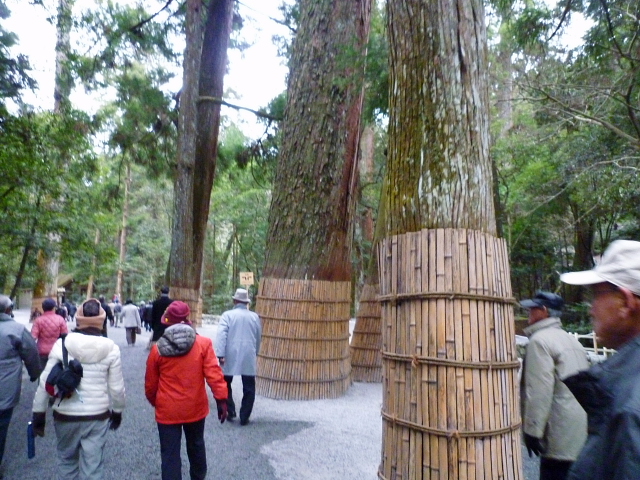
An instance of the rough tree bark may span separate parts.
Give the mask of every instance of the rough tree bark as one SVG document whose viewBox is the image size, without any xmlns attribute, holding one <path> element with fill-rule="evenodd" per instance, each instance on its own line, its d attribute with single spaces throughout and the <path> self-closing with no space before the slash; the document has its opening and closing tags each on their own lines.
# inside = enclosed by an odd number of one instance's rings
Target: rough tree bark
<svg viewBox="0 0 640 480">
<path fill-rule="evenodd" d="M 67 61 L 70 48 L 70 33 L 72 25 L 72 11 L 75 0 L 59 0 L 57 9 L 56 42 L 55 50 L 56 54 L 56 61 L 54 85 L 54 113 L 60 115 L 64 114 L 70 103 L 69 99 L 73 82 Z M 60 241 L 60 235 L 54 232 L 49 235 L 50 243 L 49 252 L 39 250 L 37 260 L 39 270 L 33 292 L 31 310 L 33 318 L 35 312 L 41 312 L 41 302 L 47 297 L 57 298 L 57 279 L 59 271 L 60 255 L 59 247 Z M 51 202 L 61 202 L 61 199 L 52 199 Z"/>
<path fill-rule="evenodd" d="M 124 264 L 126 256 L 127 240 L 127 230 L 129 211 L 129 201 L 131 181 L 131 166 L 128 162 L 126 166 L 124 189 L 123 209 L 119 242 L 119 258 L 116 279 L 116 284 L 115 293 L 122 304 L 124 301 L 122 294 L 122 289 L 124 273 Z"/>
<path fill-rule="evenodd" d="M 233 9 L 233 0 L 213 0 L 209 2 L 204 26 L 201 0 L 187 0 L 186 45 L 184 60 L 183 85 L 180 101 L 178 158 L 175 184 L 174 219 L 169 270 L 171 294 L 172 298 L 182 300 L 189 304 L 192 311 L 192 320 L 200 322 L 202 305 L 200 296 L 204 246 L 212 186 L 215 172 L 221 104 L 213 100 L 222 98 L 223 82 L 227 60 L 227 49 L 231 28 Z"/>
<path fill-rule="evenodd" d="M 383 330 L 383 445 L 379 479 L 464 478 L 522 478 L 516 372 L 518 367 L 513 334 L 513 314 L 506 244 L 497 238 L 489 150 L 489 118 L 486 35 L 483 5 L 480 0 L 447 0 L 435 3 L 418 0 L 389 0 L 387 5 L 390 52 L 390 95 L 388 181 L 383 193 L 386 235 L 379 249 L 380 289 Z"/>
<path fill-rule="evenodd" d="M 256 308 L 264 320 L 265 336 L 258 366 L 258 389 L 262 394 L 284 398 L 316 398 L 342 395 L 349 384 L 348 337 L 349 301 L 351 294 L 351 250 L 355 202 L 354 191 L 357 172 L 357 157 L 363 89 L 363 55 L 369 28 L 371 1 L 367 0 L 340 2 L 332 0 L 301 0 L 299 27 L 293 43 L 279 162 L 277 167 L 270 210 L 265 265 Z M 285 292 L 275 283 L 292 279 L 291 296 L 281 302 L 268 296 L 265 291 Z M 312 313 L 308 297 L 315 291 L 324 291 L 328 296 L 317 304 L 319 309 L 326 308 L 325 314 Z M 331 292 L 346 292 L 346 313 L 344 299 L 337 308 L 329 297 Z M 310 331 L 293 334 L 294 329 L 307 325 Z M 302 339 L 317 345 L 313 350 L 300 343 Z M 274 309 L 283 308 L 286 312 L 269 311 L 272 300 Z M 329 320 L 329 310 L 336 316 Z M 329 365 L 333 358 L 339 365 Z"/>
</svg>

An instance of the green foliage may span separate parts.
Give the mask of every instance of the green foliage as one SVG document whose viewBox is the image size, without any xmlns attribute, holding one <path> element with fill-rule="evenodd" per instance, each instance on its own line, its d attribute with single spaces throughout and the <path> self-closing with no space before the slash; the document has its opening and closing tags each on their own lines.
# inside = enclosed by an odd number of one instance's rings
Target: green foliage
<svg viewBox="0 0 640 480">
<path fill-rule="evenodd" d="M 21 90 L 26 88 L 35 89 L 35 82 L 28 74 L 30 67 L 28 60 L 24 55 L 19 55 L 14 58 L 10 56 L 9 49 L 16 44 L 17 39 L 16 35 L 8 31 L 4 28 L 4 24 L 10 16 L 10 12 L 4 1 L 0 0 L 0 20 L 3 22 L 0 25 L 0 106 L 3 107 L 6 99 L 18 99 Z"/>
<path fill-rule="evenodd" d="M 234 164 L 230 164 L 227 169 L 218 173 L 212 193 L 211 204 L 209 235 L 206 248 L 207 264 L 203 289 L 210 293 L 204 297 L 205 312 L 220 313 L 229 307 L 229 296 L 238 285 L 240 271 L 252 271 L 257 285 L 260 278 L 264 260 L 264 253 L 270 197 L 270 186 L 256 182 L 256 177 L 262 177 L 258 164 L 253 162 L 243 169 Z M 234 149 L 233 142 L 239 139 L 224 138 L 220 150 Z"/>
</svg>

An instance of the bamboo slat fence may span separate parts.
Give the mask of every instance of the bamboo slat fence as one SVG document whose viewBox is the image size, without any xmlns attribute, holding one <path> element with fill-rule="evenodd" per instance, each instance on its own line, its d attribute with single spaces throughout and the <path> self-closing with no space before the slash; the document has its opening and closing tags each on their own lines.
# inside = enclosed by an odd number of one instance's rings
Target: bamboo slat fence
<svg viewBox="0 0 640 480">
<path fill-rule="evenodd" d="M 351 357 L 352 377 L 355 382 L 382 382 L 382 366 L 381 347 L 382 343 L 381 312 L 380 303 L 377 297 L 379 292 L 378 285 L 365 284 L 361 293 L 358 310 L 356 314 L 356 321 L 351 341 Z"/>
<path fill-rule="evenodd" d="M 513 303 L 505 242 L 477 231 L 458 229 L 429 229 L 388 238 L 380 244 L 379 257 L 383 336 L 382 350 L 383 366 L 383 449 L 378 475 L 380 479 L 451 479 L 522 480 L 518 371 L 519 365 L 515 348 Z"/>
<path fill-rule="evenodd" d="M 351 294 L 350 282 L 340 282 L 263 278 L 260 282 L 256 310 L 263 322 L 263 330 L 261 347 L 258 357 L 258 369 L 256 381 L 257 391 L 268 398 L 303 400 L 333 398 L 343 395 L 351 384 L 351 373 L 349 349 L 349 329 Z"/>
</svg>

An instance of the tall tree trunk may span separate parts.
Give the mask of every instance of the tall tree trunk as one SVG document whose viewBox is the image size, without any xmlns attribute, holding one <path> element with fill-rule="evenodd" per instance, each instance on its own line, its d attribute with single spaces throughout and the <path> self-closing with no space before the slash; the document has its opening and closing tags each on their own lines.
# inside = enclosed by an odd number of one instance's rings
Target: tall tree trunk
<svg viewBox="0 0 640 480">
<path fill-rule="evenodd" d="M 127 239 L 127 230 L 129 210 L 129 201 L 131 182 L 131 165 L 127 163 L 126 167 L 123 204 L 122 219 L 119 242 L 119 257 L 116 282 L 115 293 L 120 301 L 123 304 L 122 290 L 124 271 L 124 265 L 126 257 Z"/>
<path fill-rule="evenodd" d="M 593 248 L 595 233 L 595 226 L 593 218 L 585 212 L 579 205 L 574 202 L 570 202 L 570 206 L 574 221 L 574 235 L 573 244 L 574 254 L 571 269 L 576 271 L 592 269 L 594 265 L 593 254 Z M 563 285 L 565 302 L 570 303 L 579 303 L 583 301 L 583 289 L 576 286 Z"/>
<path fill-rule="evenodd" d="M 372 253 L 369 259 L 369 263 L 362 271 L 363 281 L 362 288 L 356 289 L 357 306 L 356 311 L 356 320 L 350 344 L 352 375 L 353 380 L 357 382 L 380 382 L 382 378 L 381 337 L 381 317 L 380 304 L 376 297 L 379 293 L 377 258 L 377 244 L 381 238 L 374 239 L 375 228 L 373 208 L 367 207 L 359 219 L 361 226 L 363 240 L 372 246 Z M 369 125 L 363 129 L 361 144 L 360 178 L 367 184 L 373 181 L 375 134 L 373 127 Z"/>
<path fill-rule="evenodd" d="M 92 259 L 91 270 L 87 285 L 86 300 L 93 297 L 95 274 L 97 262 L 97 256 L 94 254 Z M 100 239 L 100 230 L 96 229 L 94 244 L 97 250 Z"/>
<path fill-rule="evenodd" d="M 215 172 L 220 115 L 220 102 L 223 92 L 223 81 L 227 60 L 227 49 L 231 28 L 233 9 L 233 0 L 211 0 L 208 5 L 204 30 L 202 21 L 201 0 L 187 0 L 186 45 L 184 60 L 183 87 L 180 101 L 179 124 L 179 143 L 174 202 L 175 212 L 169 269 L 170 277 L 171 297 L 188 302 L 192 311 L 192 318 L 197 324 L 201 318 L 201 288 L 204 244 L 209 211 L 211 190 Z"/>
<path fill-rule="evenodd" d="M 56 60 L 54 90 L 54 114 L 64 115 L 69 106 L 69 99 L 73 82 L 67 61 L 70 50 L 70 33 L 72 25 L 72 11 L 75 0 L 59 0 L 58 4 L 56 33 L 57 37 L 55 50 L 56 54 Z M 38 264 L 39 274 L 34 289 L 32 300 L 32 311 L 40 310 L 42 301 L 47 297 L 57 298 L 57 279 L 59 271 L 60 255 L 59 246 L 61 238 L 55 231 L 49 235 L 51 249 L 47 252 L 41 249 L 38 253 Z M 56 199 L 51 202 L 61 202 L 63 199 Z M 66 152 L 61 152 L 63 158 Z"/>
<path fill-rule="evenodd" d="M 260 283 L 257 310 L 264 322 L 264 339 L 258 362 L 257 389 L 263 394 L 271 397 L 308 399 L 339 396 L 345 392 L 350 383 L 348 336 L 351 290 L 351 252 L 354 216 L 358 148 L 363 91 L 364 50 L 368 34 L 371 0 L 340 2 L 330 0 L 301 0 L 299 28 L 293 42 L 281 147 L 270 210 L 264 273 Z M 318 308 L 313 308 L 312 295 L 317 295 Z"/>
<path fill-rule="evenodd" d="M 386 479 L 457 478 L 522 478 L 517 379 L 518 362 L 515 350 L 512 300 L 506 243 L 497 238 L 489 150 L 489 119 L 486 34 L 483 5 L 480 0 L 449 0 L 437 3 L 419 0 L 389 0 L 387 4 L 390 47 L 390 94 L 388 184 L 384 191 L 386 236 L 379 248 L 380 290 L 383 330 L 383 445 L 379 476 Z"/>
</svg>

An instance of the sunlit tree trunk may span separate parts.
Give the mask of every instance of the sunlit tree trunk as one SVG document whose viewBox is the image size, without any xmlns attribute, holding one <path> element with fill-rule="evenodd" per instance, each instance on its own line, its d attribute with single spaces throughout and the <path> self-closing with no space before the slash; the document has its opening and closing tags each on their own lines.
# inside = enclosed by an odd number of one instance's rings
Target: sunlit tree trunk
<svg viewBox="0 0 640 480">
<path fill-rule="evenodd" d="M 91 273 L 88 280 L 87 285 L 86 299 L 93 298 L 95 276 L 97 261 L 97 256 L 94 254 L 91 265 Z M 94 244 L 97 250 L 100 239 L 100 230 L 96 229 Z"/>
<path fill-rule="evenodd" d="M 124 187 L 124 195 L 123 204 L 122 219 L 119 242 L 119 257 L 116 282 L 115 293 L 119 298 L 121 303 L 123 303 L 122 290 L 124 271 L 124 265 L 126 256 L 127 240 L 127 230 L 129 210 L 129 203 L 131 180 L 131 168 L 130 164 L 126 164 L 126 169 Z"/>
<path fill-rule="evenodd" d="M 367 0 L 340 2 L 329 0 L 302 0 L 300 4 L 299 27 L 292 46 L 281 146 L 269 216 L 265 266 L 260 285 L 257 309 L 264 322 L 264 338 L 259 357 L 257 387 L 262 394 L 279 398 L 310 398 L 333 397 L 343 394 L 350 384 L 348 336 L 351 290 L 351 252 L 354 216 L 358 148 L 363 89 L 363 55 L 369 28 L 371 1 Z M 314 295 L 318 296 L 315 311 L 310 300 Z M 272 312 L 271 306 L 287 311 Z M 284 295 L 281 302 L 274 295 Z"/>
<path fill-rule="evenodd" d="M 70 33 L 72 25 L 72 11 L 75 0 L 59 0 L 58 4 L 56 33 L 57 37 L 55 50 L 56 54 L 56 63 L 54 89 L 54 114 L 63 115 L 69 106 L 69 99 L 73 82 L 67 61 L 70 48 Z M 60 255 L 59 246 L 61 238 L 56 232 L 49 234 L 50 247 L 47 253 L 41 249 L 38 253 L 37 263 L 39 271 L 33 293 L 31 311 L 41 311 L 41 303 L 45 297 L 57 298 L 57 279 L 59 271 Z M 61 202 L 61 199 L 50 199 L 49 202 Z M 60 152 L 63 156 L 65 152 Z"/>
<path fill-rule="evenodd" d="M 211 194 L 215 170 L 220 116 L 220 100 L 223 93 L 223 81 L 227 60 L 227 47 L 231 29 L 233 2 L 229 0 L 210 0 L 203 25 L 203 3 L 199 0 L 188 0 L 186 6 L 186 47 L 184 56 L 183 85 L 180 101 L 179 124 L 179 142 L 174 201 L 174 220 L 169 270 L 171 293 L 172 298 L 187 302 L 191 307 L 193 320 L 199 323 L 201 316 L 201 288 L 204 246 Z"/>
<path fill-rule="evenodd" d="M 496 236 L 489 143 L 489 117 L 485 15 L 481 0 L 448 0 L 436 3 L 417 0 L 389 0 L 387 5 L 390 52 L 390 92 L 388 184 L 383 193 L 385 236 L 379 248 L 380 290 L 383 331 L 383 445 L 379 476 L 384 479 L 461 478 L 522 478 L 517 381 L 518 364 L 514 341 L 513 313 L 506 244 Z"/>
</svg>

